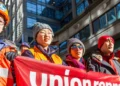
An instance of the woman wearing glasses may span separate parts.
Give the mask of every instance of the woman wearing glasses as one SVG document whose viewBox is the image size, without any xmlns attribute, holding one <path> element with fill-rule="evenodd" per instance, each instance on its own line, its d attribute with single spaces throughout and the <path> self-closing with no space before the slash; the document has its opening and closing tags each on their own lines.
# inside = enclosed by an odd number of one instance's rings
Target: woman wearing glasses
<svg viewBox="0 0 120 86">
<path fill-rule="evenodd" d="M 67 48 L 68 54 L 66 57 L 65 61 L 68 66 L 70 66 L 78 68 L 85 69 L 85 66 L 83 62 L 84 62 L 83 57 L 83 56 L 85 52 L 85 46 L 84 45 L 79 39 L 75 38 L 72 38 L 68 40 Z"/>
</svg>

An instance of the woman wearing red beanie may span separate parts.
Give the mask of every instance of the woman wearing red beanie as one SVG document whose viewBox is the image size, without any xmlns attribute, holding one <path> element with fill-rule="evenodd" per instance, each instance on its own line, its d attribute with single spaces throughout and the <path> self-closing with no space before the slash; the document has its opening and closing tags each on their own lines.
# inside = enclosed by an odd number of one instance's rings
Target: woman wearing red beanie
<svg viewBox="0 0 120 86">
<path fill-rule="evenodd" d="M 105 35 L 103 36 L 101 36 L 98 40 L 98 51 L 94 53 L 91 53 L 93 54 L 89 57 L 91 58 L 88 58 L 87 63 L 87 68 L 88 72 L 90 70 L 98 72 L 106 73 L 107 74 L 120 75 L 120 70 L 119 72 L 120 68 L 120 64 L 116 58 L 115 57 L 113 52 L 114 48 L 114 40 L 111 36 Z"/>
</svg>

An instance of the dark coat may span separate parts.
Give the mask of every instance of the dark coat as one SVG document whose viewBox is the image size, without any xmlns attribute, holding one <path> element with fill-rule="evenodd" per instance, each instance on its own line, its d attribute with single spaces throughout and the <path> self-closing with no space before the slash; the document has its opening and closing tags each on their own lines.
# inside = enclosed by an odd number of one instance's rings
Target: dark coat
<svg viewBox="0 0 120 86">
<path fill-rule="evenodd" d="M 102 55 L 101 56 L 100 52 L 95 52 L 97 53 L 93 53 L 87 60 L 86 67 L 88 72 L 89 71 L 92 70 L 90 71 L 100 72 L 108 74 L 116 75 L 116 73 L 111 66 L 107 61 L 103 60 Z M 112 60 L 119 75 L 120 75 L 120 64 L 117 59 L 117 57 L 114 57 Z"/>
</svg>

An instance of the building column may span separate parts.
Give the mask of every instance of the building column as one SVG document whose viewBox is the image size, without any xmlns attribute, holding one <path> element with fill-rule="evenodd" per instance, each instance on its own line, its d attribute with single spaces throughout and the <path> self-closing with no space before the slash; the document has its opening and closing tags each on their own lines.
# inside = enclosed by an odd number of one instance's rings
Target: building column
<svg viewBox="0 0 120 86">
<path fill-rule="evenodd" d="M 76 13 L 76 0 L 71 0 L 72 2 L 71 1 L 72 5 L 72 11 L 73 19 L 76 18 L 77 14 Z"/>
</svg>

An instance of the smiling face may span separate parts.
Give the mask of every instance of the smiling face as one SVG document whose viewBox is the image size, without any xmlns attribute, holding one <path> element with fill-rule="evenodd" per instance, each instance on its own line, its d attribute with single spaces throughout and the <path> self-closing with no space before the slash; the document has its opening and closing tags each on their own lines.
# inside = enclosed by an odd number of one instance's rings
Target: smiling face
<svg viewBox="0 0 120 86">
<path fill-rule="evenodd" d="M 36 39 L 37 43 L 44 47 L 46 47 L 50 45 L 52 41 L 53 37 L 52 39 L 52 34 L 51 30 L 47 29 L 43 29 L 39 31 L 36 37 Z"/>
<path fill-rule="evenodd" d="M 106 55 L 111 55 L 109 54 L 113 53 L 114 48 L 114 44 L 112 40 L 113 39 L 108 38 L 104 43 L 101 48 L 102 49 L 100 49 L 103 54 Z"/>
<path fill-rule="evenodd" d="M 83 46 L 77 43 L 73 44 L 70 48 L 70 52 L 73 57 L 78 60 L 82 57 L 83 53 Z"/>
</svg>

